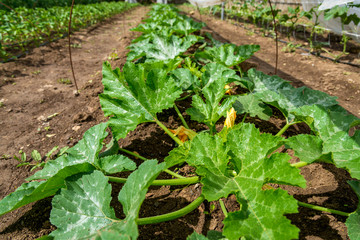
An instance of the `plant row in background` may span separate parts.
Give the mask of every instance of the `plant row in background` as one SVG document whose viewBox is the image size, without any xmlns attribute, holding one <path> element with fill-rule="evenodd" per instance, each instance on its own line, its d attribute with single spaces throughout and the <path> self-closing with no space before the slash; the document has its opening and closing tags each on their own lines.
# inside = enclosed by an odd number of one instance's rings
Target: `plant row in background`
<svg viewBox="0 0 360 240">
<path fill-rule="evenodd" d="M 12 53 L 21 51 L 22 52 L 30 45 L 37 46 L 44 42 L 59 38 L 65 34 L 67 34 L 69 22 L 70 7 L 64 7 L 38 8 L 30 9 L 32 8 L 19 7 L 10 12 L 8 11 L 0 10 L 0 59 L 5 60 L 12 57 Z M 75 30 L 91 25 L 136 6 L 136 4 L 131 4 L 124 2 L 103 2 L 101 3 L 82 5 L 75 5 L 73 11 L 72 29 Z"/>
<path fill-rule="evenodd" d="M 259 50 L 259 45 L 242 45 L 224 44 L 214 39 L 209 34 L 199 35 L 199 31 L 204 25 L 178 13 L 176 9 L 166 5 L 154 5 L 147 20 L 132 30 L 144 33 L 129 46 L 128 60 L 122 69 L 113 69 L 109 63 L 103 63 L 103 78 L 104 92 L 99 96 L 102 109 L 109 120 L 89 129 L 78 143 L 57 159 L 48 161 L 42 170 L 37 172 L 15 191 L 0 201 L 0 216 L 27 204 L 53 195 L 50 222 L 58 228 L 45 238 L 66 239 L 135 239 L 139 236 L 138 225 L 151 224 L 172 220 L 183 216 L 197 208 L 204 201 L 219 201 L 225 216 L 223 232 L 209 231 L 207 237 L 194 233 L 187 239 L 297 239 L 300 231 L 283 215 L 298 212 L 298 207 L 303 206 L 348 216 L 346 223 L 350 239 L 358 239 L 360 209 L 341 209 L 348 212 L 319 207 L 298 201 L 281 188 L 274 188 L 275 184 L 306 187 L 306 181 L 298 168 L 315 162 L 326 162 L 347 170 L 354 179 L 360 179 L 359 163 L 360 157 L 360 130 L 356 131 L 353 136 L 349 136 L 349 128 L 360 124 L 360 120 L 338 105 L 335 97 L 304 87 L 296 88 L 277 76 L 270 76 L 254 69 L 245 72 L 240 64 Z M 140 208 L 151 185 L 187 185 L 201 182 L 201 195 L 187 206 L 174 212 L 153 217 L 139 217 Z M 141 123 L 156 124 L 174 140 L 176 145 L 161 162 L 119 147 L 118 140 L 124 138 Z M 280 111 L 286 123 L 278 133 L 261 133 L 255 125 L 246 122 L 247 116 L 269 121 L 275 111 Z M 168 108 L 174 108 L 183 126 L 176 129 L 168 129 L 156 116 Z M 124 184 L 117 197 L 122 206 L 124 218 L 118 219 L 110 203 L 112 199 L 110 182 Z M 289 127 L 300 123 L 306 123 L 312 130 L 312 134 L 301 134 L 287 138 L 281 137 Z M 179 167 L 185 164 L 195 167 L 196 176 L 186 177 L 172 171 L 174 166 Z M 221 199 L 235 194 L 240 209 L 229 213 Z M 206 130 L 197 132 L 189 128 L 184 114 L 193 121 L 206 126 Z M 291 157 L 287 153 L 275 151 L 284 146 L 294 151 L 300 162 L 289 164 Z M 186 99 L 192 104 L 182 113 L 177 106 Z M 360 185 L 358 180 L 348 182 L 359 197 Z M 113 138 L 104 152 L 104 140 L 108 135 L 108 127 Z M 161 172 L 169 173 L 173 179 L 156 179 Z M 127 178 L 120 178 L 113 175 L 122 172 L 132 172 Z M 135 157 L 143 161 L 139 166 L 127 156 Z M 242 94 L 230 93 L 236 89 Z M 236 122 L 236 117 L 243 116 Z"/>
<path fill-rule="evenodd" d="M 288 45 L 287 51 L 291 51 L 295 49 L 295 45 L 291 38 L 292 34 L 296 39 L 296 31 L 304 32 L 307 31 L 309 33 L 303 38 L 309 42 L 310 51 L 318 54 L 322 51 L 325 51 L 330 54 L 325 47 L 329 47 L 330 42 L 321 40 L 321 38 L 316 38 L 316 35 L 323 35 L 327 30 L 321 27 L 320 24 L 319 17 L 323 15 L 325 20 L 340 19 L 343 34 L 342 35 L 341 44 L 343 44 L 343 50 L 340 54 L 332 56 L 336 62 L 338 60 L 343 56 L 347 54 L 347 44 L 350 39 L 348 32 L 344 30 L 345 25 L 352 23 L 356 25 L 360 24 L 360 18 L 355 14 L 347 14 L 350 8 L 359 6 L 350 4 L 346 6 L 337 6 L 324 11 L 318 11 L 319 5 L 315 6 L 308 11 L 301 10 L 299 5 L 295 8 L 291 7 L 287 7 L 287 11 L 283 11 L 275 6 L 274 13 L 276 20 L 280 30 L 283 29 L 287 37 Z M 266 33 L 274 35 L 273 16 L 271 9 L 267 1 L 244 0 L 239 2 L 235 1 L 230 8 L 224 9 L 229 17 L 237 17 L 262 27 Z M 219 6 L 215 6 L 208 10 L 214 13 L 220 13 L 221 9 Z"/>
<path fill-rule="evenodd" d="M 50 8 L 56 6 L 60 6 L 62 7 L 67 6 L 71 6 L 72 4 L 72 0 L 2 0 L 0 6 L 0 10 L 10 11 L 9 7 L 14 9 L 15 8 L 21 7 L 30 8 Z M 114 0 L 76 0 L 76 4 L 90 4 L 104 2 L 111 2 Z"/>
</svg>

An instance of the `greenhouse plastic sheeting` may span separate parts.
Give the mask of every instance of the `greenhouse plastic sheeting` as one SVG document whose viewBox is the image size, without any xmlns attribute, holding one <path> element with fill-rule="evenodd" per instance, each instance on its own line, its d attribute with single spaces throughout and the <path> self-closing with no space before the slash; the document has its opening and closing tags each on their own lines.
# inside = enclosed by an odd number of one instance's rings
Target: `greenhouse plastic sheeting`
<svg viewBox="0 0 360 240">
<path fill-rule="evenodd" d="M 192 5 L 197 6 L 203 8 L 203 7 L 207 7 L 216 5 L 220 5 L 223 2 L 225 2 L 225 0 L 188 0 Z"/>
<path fill-rule="evenodd" d="M 341 22 L 340 18 L 331 19 L 327 21 L 324 20 L 323 13 L 319 18 L 320 25 L 325 28 L 329 29 L 334 32 L 340 35 L 342 34 Z M 347 1 L 335 0 L 314 0 L 310 1 L 306 0 L 302 0 L 302 4 L 303 8 L 305 11 L 309 11 L 311 8 L 316 6 L 324 2 L 324 4 L 323 8 L 330 6 L 330 9 L 334 4 L 341 3 L 339 2 L 344 3 Z M 355 25 L 352 21 L 350 24 L 345 26 L 344 30 L 348 32 L 348 36 L 354 39 L 355 41 L 360 42 L 360 25 Z M 350 8 L 349 12 L 348 10 L 348 15 L 350 15 L 354 13 L 357 14 L 360 18 L 360 8 Z"/>
<path fill-rule="evenodd" d="M 338 5 L 344 5 L 348 3 L 360 4 L 360 0 L 354 0 L 356 1 L 352 0 L 324 0 L 319 8 L 319 10 L 324 10 L 332 8 Z"/>
</svg>

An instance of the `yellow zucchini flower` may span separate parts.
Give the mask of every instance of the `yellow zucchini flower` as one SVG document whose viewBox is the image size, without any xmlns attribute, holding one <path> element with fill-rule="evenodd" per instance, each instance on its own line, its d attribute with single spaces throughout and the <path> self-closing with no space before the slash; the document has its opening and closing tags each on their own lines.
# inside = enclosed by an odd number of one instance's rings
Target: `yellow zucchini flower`
<svg viewBox="0 0 360 240">
<path fill-rule="evenodd" d="M 235 112 L 234 108 L 231 108 L 228 112 L 227 110 L 227 115 L 224 125 L 224 127 L 230 128 L 234 126 L 235 121 L 236 117 L 236 110 Z"/>
<path fill-rule="evenodd" d="M 169 129 L 176 137 L 177 135 L 179 139 L 183 142 L 187 141 L 189 138 L 190 140 L 192 139 L 196 136 L 196 132 L 192 131 L 191 129 L 187 129 L 183 126 L 181 126 L 174 130 Z"/>
</svg>

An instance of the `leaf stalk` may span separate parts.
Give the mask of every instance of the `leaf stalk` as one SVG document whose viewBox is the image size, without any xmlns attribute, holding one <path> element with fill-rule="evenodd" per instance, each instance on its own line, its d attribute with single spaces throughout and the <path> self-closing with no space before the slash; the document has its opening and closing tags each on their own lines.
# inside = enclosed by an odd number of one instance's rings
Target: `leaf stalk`
<svg viewBox="0 0 360 240">
<path fill-rule="evenodd" d="M 228 218 L 228 213 L 224 203 L 220 198 L 219 200 L 220 206 L 223 213 L 226 219 L 227 216 Z"/>
<path fill-rule="evenodd" d="M 125 153 L 135 157 L 136 158 L 138 158 L 144 161 L 147 161 L 148 159 L 138 154 L 122 148 L 119 148 L 119 150 Z M 177 178 L 185 178 L 185 177 L 178 174 L 168 169 L 165 169 L 164 172 L 168 173 L 168 174 Z"/>
<path fill-rule="evenodd" d="M 205 199 L 206 198 L 202 195 L 201 195 L 191 203 L 185 207 L 179 210 L 169 213 L 152 217 L 140 218 L 136 220 L 138 225 L 142 225 L 159 223 L 161 222 L 170 221 L 181 217 L 191 212 L 200 206 L 200 205 Z"/>
<path fill-rule="evenodd" d="M 351 214 L 349 213 L 348 213 L 332 209 L 327 208 L 314 205 L 302 202 L 299 202 L 298 200 L 298 205 L 304 207 L 309 208 L 315 210 L 326 212 L 339 215 L 347 217 Z"/>
<path fill-rule="evenodd" d="M 291 164 L 292 167 L 300 168 L 301 167 L 308 165 L 308 163 L 301 161 L 296 163 Z"/>
<path fill-rule="evenodd" d="M 301 122 L 291 122 L 293 123 L 288 123 L 274 136 L 280 136 L 291 126 L 295 124 L 300 123 Z"/>
<path fill-rule="evenodd" d="M 178 179 L 168 179 L 154 180 L 151 184 L 151 186 L 162 186 L 167 185 L 171 186 L 188 185 L 197 183 L 200 181 L 199 177 L 195 176 L 193 177 L 184 178 Z M 124 178 L 108 176 L 110 182 L 122 183 L 126 183 L 127 179 L 128 178 Z"/>
<path fill-rule="evenodd" d="M 183 144 L 180 139 L 175 136 L 170 130 L 157 119 L 155 118 L 156 123 L 170 136 L 173 140 L 181 146 L 183 145 Z"/>
<path fill-rule="evenodd" d="M 179 117 L 182 122 L 182 124 L 186 127 L 184 128 L 190 129 L 187 123 L 183 117 L 180 111 L 174 102 L 174 108 L 176 111 Z"/>
</svg>

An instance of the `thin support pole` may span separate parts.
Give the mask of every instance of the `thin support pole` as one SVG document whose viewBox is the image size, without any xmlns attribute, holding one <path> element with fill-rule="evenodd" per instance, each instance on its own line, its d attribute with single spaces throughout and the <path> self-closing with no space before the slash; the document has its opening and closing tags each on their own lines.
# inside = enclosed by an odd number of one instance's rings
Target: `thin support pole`
<svg viewBox="0 0 360 240">
<path fill-rule="evenodd" d="M 224 10 L 225 2 L 222 2 L 221 5 L 221 20 L 224 20 Z"/>
<path fill-rule="evenodd" d="M 72 58 L 71 45 L 71 26 L 72 14 L 75 0 L 72 0 L 72 5 L 70 11 L 69 21 L 68 32 L 68 41 L 70 64 L 74 81 L 74 82 L 76 89 L 76 93 L 79 94 L 79 92 L 75 75 L 75 71 L 74 71 Z"/>
<path fill-rule="evenodd" d="M 273 17 L 274 26 L 275 34 L 276 50 L 275 68 L 274 72 L 275 76 L 277 74 L 278 62 L 278 36 L 276 28 L 276 24 L 275 13 L 272 6 L 271 1 L 272 0 L 269 0 L 269 3 Z M 281 27 L 281 24 L 280 25 Z"/>
</svg>

